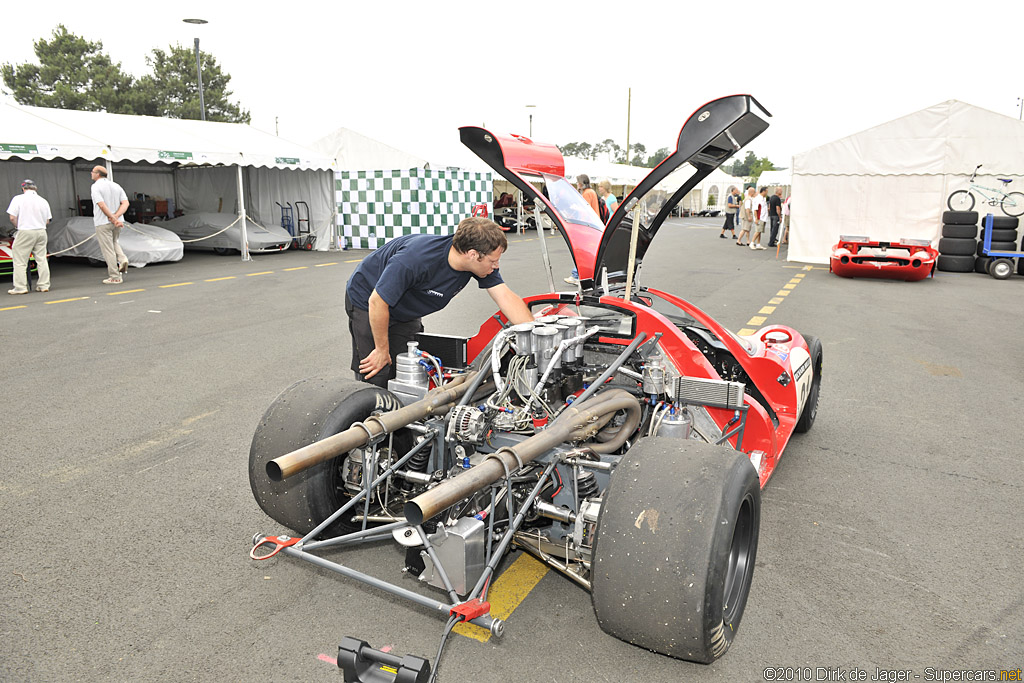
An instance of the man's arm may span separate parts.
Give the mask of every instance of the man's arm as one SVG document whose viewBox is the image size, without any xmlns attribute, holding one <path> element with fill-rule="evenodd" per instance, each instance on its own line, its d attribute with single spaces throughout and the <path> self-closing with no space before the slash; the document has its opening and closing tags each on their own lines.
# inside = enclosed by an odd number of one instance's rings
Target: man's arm
<svg viewBox="0 0 1024 683">
<path fill-rule="evenodd" d="M 505 282 L 486 289 L 488 293 L 505 316 L 514 324 L 518 324 L 526 322 L 532 322 L 534 318 L 529 308 L 522 299 L 511 290 Z"/>
<path fill-rule="evenodd" d="M 17 228 L 17 216 L 13 215 L 14 214 L 9 214 L 9 217 L 10 221 L 15 228 Z"/>
<path fill-rule="evenodd" d="M 390 310 L 388 305 L 374 289 L 371 293 L 368 302 L 368 311 L 370 325 L 375 347 L 367 356 L 360 361 L 359 370 L 364 376 L 364 380 L 374 376 L 382 369 L 391 363 L 388 334 L 390 315 Z"/>
</svg>

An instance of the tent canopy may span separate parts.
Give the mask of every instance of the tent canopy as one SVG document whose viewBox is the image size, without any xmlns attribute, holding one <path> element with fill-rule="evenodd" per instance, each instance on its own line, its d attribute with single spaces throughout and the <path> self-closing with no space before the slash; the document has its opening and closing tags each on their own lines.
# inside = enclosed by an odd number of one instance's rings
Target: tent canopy
<svg viewBox="0 0 1024 683">
<path fill-rule="evenodd" d="M 980 185 L 998 187 L 997 177 L 1014 179 L 1013 189 L 1024 184 L 1024 122 L 955 100 L 949 100 L 797 155 L 793 160 L 792 193 L 796 198 L 792 209 L 789 260 L 827 264 L 832 246 L 842 234 L 864 235 L 881 241 L 908 238 L 938 240 L 947 196 L 951 191 L 968 187 L 967 179 L 979 163 L 983 165 L 977 178 Z M 982 215 L 988 207 L 979 206 Z"/>
<path fill-rule="evenodd" d="M 0 108 L 0 143 L 0 159 L 108 159 L 115 163 L 123 161 L 157 163 L 233 165 L 299 170 L 334 170 L 334 158 L 243 124 L 187 120 L 22 106 L 6 101 Z"/>
<path fill-rule="evenodd" d="M 428 166 L 428 162 L 424 159 L 408 153 L 349 129 L 341 127 L 310 145 L 312 149 L 337 161 L 338 169 L 346 171 L 423 168 Z"/>
</svg>

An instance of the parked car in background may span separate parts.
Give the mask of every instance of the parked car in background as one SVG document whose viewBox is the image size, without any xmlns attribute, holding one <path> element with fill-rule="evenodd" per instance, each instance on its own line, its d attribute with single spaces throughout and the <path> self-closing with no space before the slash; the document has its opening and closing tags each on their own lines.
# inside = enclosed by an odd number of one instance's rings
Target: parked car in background
<svg viewBox="0 0 1024 683">
<path fill-rule="evenodd" d="M 175 234 L 156 225 L 125 223 L 118 240 L 131 266 L 140 267 L 153 263 L 180 261 L 183 255 L 183 246 L 180 238 Z M 86 259 L 95 265 L 104 264 L 104 259 L 99 245 L 94 237 L 95 227 L 92 217 L 75 217 L 54 219 L 47 227 L 49 254 L 58 257 L 77 257 Z"/>
<path fill-rule="evenodd" d="M 161 227 L 173 232 L 183 240 L 185 248 L 200 250 L 212 250 L 219 254 L 238 253 L 242 241 L 241 224 L 237 215 L 229 213 L 203 212 L 190 214 L 169 220 L 156 223 Z M 248 219 L 246 225 L 246 237 L 249 253 L 263 253 L 285 251 L 291 244 L 294 237 L 286 230 L 278 226 L 261 226 Z"/>
<path fill-rule="evenodd" d="M 0 277 L 10 280 L 13 276 L 13 252 L 12 247 L 13 241 L 13 237 L 0 237 Z M 34 257 L 30 256 L 29 263 L 29 271 L 33 273 L 36 269 Z"/>
</svg>

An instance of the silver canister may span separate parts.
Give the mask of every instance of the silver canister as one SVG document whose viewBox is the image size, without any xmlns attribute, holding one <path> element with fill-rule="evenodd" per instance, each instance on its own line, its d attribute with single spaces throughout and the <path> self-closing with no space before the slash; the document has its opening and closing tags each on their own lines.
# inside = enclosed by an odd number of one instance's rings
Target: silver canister
<svg viewBox="0 0 1024 683">
<path fill-rule="evenodd" d="M 521 356 L 533 353 L 532 332 L 536 323 L 528 322 L 512 326 L 511 329 L 515 335 L 516 354 Z"/>
<path fill-rule="evenodd" d="M 552 326 L 537 326 L 532 330 L 534 355 L 536 357 L 538 368 L 545 369 L 555 354 L 560 336 L 560 331 Z M 557 358 L 554 367 L 560 369 L 560 358 Z"/>
<path fill-rule="evenodd" d="M 574 336 L 572 326 L 566 325 L 567 320 L 563 319 L 553 327 L 560 330 L 560 343 Z M 561 357 L 561 363 L 573 363 L 575 360 L 575 351 L 574 346 L 568 346 L 563 351 Z"/>
<path fill-rule="evenodd" d="M 537 318 L 535 322 L 542 325 L 549 325 L 557 323 L 561 318 L 562 316 L 555 314 L 551 315 L 548 315 Z"/>
<path fill-rule="evenodd" d="M 409 386 L 424 387 L 428 386 L 428 377 L 425 368 L 419 363 L 420 357 L 418 346 L 418 342 L 410 341 L 408 344 L 408 349 L 407 353 L 399 354 L 396 358 L 396 375 L 395 380 L 401 383 Z"/>
<path fill-rule="evenodd" d="M 558 324 L 569 328 L 565 338 L 573 338 L 579 336 L 586 330 L 583 321 L 575 317 L 568 317 L 562 319 Z M 567 359 L 569 363 L 583 359 L 583 345 L 581 341 L 572 347 L 572 357 Z M 564 356 L 563 361 L 567 360 Z"/>
<path fill-rule="evenodd" d="M 672 437 L 686 439 L 690 437 L 692 422 L 691 418 L 688 412 L 684 408 L 676 410 L 675 414 L 668 414 L 663 417 L 657 432 L 657 436 L 666 437 Z"/>
<path fill-rule="evenodd" d="M 645 363 L 643 370 L 643 392 L 646 394 L 659 396 L 665 393 L 665 368 L 660 355 L 652 355 Z"/>
</svg>

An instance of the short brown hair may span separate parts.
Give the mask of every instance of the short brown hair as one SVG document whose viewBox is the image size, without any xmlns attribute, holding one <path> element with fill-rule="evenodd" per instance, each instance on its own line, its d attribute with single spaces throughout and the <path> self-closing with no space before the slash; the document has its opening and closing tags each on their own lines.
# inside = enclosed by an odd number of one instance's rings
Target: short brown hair
<svg viewBox="0 0 1024 683">
<path fill-rule="evenodd" d="M 453 246 L 459 252 L 464 254 L 474 249 L 481 255 L 491 254 L 495 249 L 507 250 L 507 239 L 501 229 L 495 222 L 483 217 L 470 217 L 461 221 L 454 235 Z"/>
</svg>

